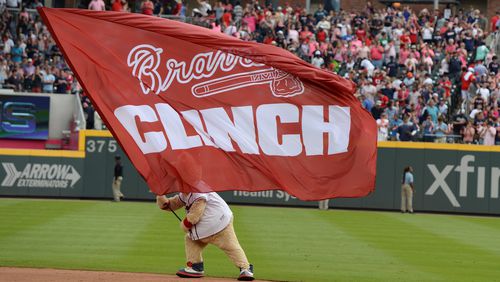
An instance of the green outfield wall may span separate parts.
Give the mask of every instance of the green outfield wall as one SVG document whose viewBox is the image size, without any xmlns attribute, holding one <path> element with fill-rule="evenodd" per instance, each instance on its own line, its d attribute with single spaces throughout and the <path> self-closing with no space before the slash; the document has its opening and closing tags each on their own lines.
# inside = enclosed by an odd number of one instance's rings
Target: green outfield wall
<svg viewBox="0 0 500 282">
<path fill-rule="evenodd" d="M 500 183 L 500 146 L 485 146 L 425 143 L 381 142 L 378 149 L 376 191 L 367 197 L 354 199 L 334 199 L 329 202 L 331 207 L 399 210 L 401 200 L 400 184 L 404 167 L 409 165 L 414 167 L 415 184 L 414 209 L 418 211 L 432 211 L 489 214 L 500 215 L 499 187 Z M 60 151 L 0 149 L 0 196 L 30 196 L 84 198 L 112 198 L 111 185 L 113 178 L 114 158 L 117 154 L 123 157 L 124 177 L 122 191 L 128 199 L 154 199 L 147 186 L 125 155 L 118 144 L 107 131 L 81 131 L 79 151 Z M 317 206 L 317 202 L 303 202 L 282 191 L 245 192 L 239 191 L 219 193 L 230 203 L 258 204 L 284 206 Z"/>
</svg>

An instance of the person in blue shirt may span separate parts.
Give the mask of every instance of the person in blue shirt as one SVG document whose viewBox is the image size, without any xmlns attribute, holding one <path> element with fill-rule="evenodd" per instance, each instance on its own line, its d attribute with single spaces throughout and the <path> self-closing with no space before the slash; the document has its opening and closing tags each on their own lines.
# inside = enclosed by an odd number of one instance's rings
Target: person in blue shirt
<svg viewBox="0 0 500 282">
<path fill-rule="evenodd" d="M 403 121 L 400 119 L 398 114 L 394 114 L 390 120 L 389 119 L 390 136 L 390 140 L 395 141 L 397 140 L 398 128 L 402 123 Z"/>
<path fill-rule="evenodd" d="M 406 8 L 405 8 L 403 12 L 403 17 L 404 17 L 406 22 L 408 22 L 408 20 L 411 14 L 409 10 Z"/>
<path fill-rule="evenodd" d="M 402 183 L 401 206 L 401 210 L 404 214 L 406 212 L 413 213 L 413 206 L 412 202 L 414 191 L 414 178 L 412 173 L 414 169 L 410 166 L 408 166 L 404 168 Z"/>
<path fill-rule="evenodd" d="M 393 101 L 391 100 L 390 100 L 387 105 L 386 110 L 385 108 L 385 113 L 386 113 L 388 118 L 394 117 L 394 115 L 397 115 L 399 111 L 399 108 L 396 106 L 395 106 Z"/>
<path fill-rule="evenodd" d="M 423 133 L 424 142 L 433 142 L 434 138 L 433 139 L 434 129 L 434 123 L 433 123 L 430 115 L 427 115 L 426 120 L 422 123 Z"/>
<path fill-rule="evenodd" d="M 15 46 L 11 48 L 12 61 L 15 63 L 21 63 L 23 54 L 23 50 L 20 46 L 20 41 L 17 41 Z"/>
<path fill-rule="evenodd" d="M 361 95 L 362 104 L 363 108 L 364 108 L 368 111 L 371 112 L 371 110 L 373 107 L 374 106 L 374 102 L 371 100 L 367 98 L 366 97 L 365 95 Z"/>
<path fill-rule="evenodd" d="M 437 124 L 438 120 L 439 109 L 435 106 L 435 104 L 434 100 L 430 99 L 429 100 L 428 104 L 426 108 L 427 114 L 431 116 L 432 122 L 435 124 Z"/>
<path fill-rule="evenodd" d="M 435 127 L 433 132 L 436 137 L 435 140 L 436 143 L 446 143 L 446 135 L 448 134 L 449 130 L 448 126 L 444 121 L 443 117 L 439 115 L 438 119 L 438 123 Z"/>
</svg>

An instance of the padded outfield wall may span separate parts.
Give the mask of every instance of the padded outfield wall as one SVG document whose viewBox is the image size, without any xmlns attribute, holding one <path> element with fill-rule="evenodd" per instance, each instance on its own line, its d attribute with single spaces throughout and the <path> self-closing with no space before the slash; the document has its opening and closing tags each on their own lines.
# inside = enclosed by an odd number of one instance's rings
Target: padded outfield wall
<svg viewBox="0 0 500 282">
<path fill-rule="evenodd" d="M 447 144 L 391 142 L 380 142 L 378 146 L 377 177 L 375 192 L 366 197 L 357 199 L 335 199 L 330 202 L 331 207 L 380 209 L 398 210 L 400 206 L 401 200 L 400 184 L 403 168 L 409 165 L 414 167 L 416 193 L 414 199 L 414 208 L 418 211 L 433 211 L 490 214 L 500 215 L 499 187 L 500 183 L 500 146 L 486 146 Z M 25 150 L 21 149 L 0 149 L 0 162 L 3 166 L 0 170 L 0 196 L 34 196 L 76 198 L 112 198 L 111 185 L 113 179 L 114 155 L 123 156 L 124 174 L 122 189 L 127 199 L 154 199 L 154 195 L 150 193 L 145 183 L 126 157 L 117 143 L 107 131 L 97 131 L 91 130 L 80 132 L 80 146 L 78 151 Z M 246 192 L 237 191 L 220 193 L 230 203 L 259 204 L 285 206 L 317 206 L 317 202 L 306 202 L 298 200 L 282 191 Z"/>
</svg>

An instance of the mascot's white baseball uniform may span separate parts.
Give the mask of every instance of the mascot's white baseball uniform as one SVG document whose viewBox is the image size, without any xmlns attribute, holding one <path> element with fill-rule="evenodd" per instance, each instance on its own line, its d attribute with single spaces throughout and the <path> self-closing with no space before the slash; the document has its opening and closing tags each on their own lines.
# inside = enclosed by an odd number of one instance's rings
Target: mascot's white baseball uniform
<svg viewBox="0 0 500 282">
<path fill-rule="evenodd" d="M 249 263 L 245 254 L 239 243 L 233 228 L 233 215 L 229 207 L 223 199 L 215 192 L 209 193 L 181 193 L 173 197 L 157 196 L 157 204 L 159 208 L 166 211 L 175 210 L 185 206 L 186 216 L 181 223 L 181 228 L 186 232 L 185 241 L 185 249 L 187 261 L 187 267 L 181 269 L 176 273 L 179 277 L 188 278 L 196 278 L 203 277 L 204 271 L 202 251 L 208 244 L 212 244 L 223 250 L 230 259 L 241 270 L 237 280 L 250 281 L 254 279 L 253 272 L 253 266 Z"/>
</svg>

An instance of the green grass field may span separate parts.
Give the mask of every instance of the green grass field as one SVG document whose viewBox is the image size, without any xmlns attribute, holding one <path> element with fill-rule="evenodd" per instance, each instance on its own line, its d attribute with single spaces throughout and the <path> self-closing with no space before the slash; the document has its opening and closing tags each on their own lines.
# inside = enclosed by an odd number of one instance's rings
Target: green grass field
<svg viewBox="0 0 500 282">
<path fill-rule="evenodd" d="M 500 218 L 422 214 L 413 215 L 396 213 L 334 210 L 324 211 L 313 209 L 232 206 L 235 217 L 235 226 L 239 239 L 255 269 L 256 277 L 260 279 L 295 281 L 500 281 Z M 14 199 L 0 199 L 0 266 L 14 266 L 71 269 L 107 270 L 131 272 L 173 273 L 184 264 L 183 234 L 175 217 L 156 208 L 153 203 L 124 202 Z M 204 256 L 207 276 L 236 277 L 237 271 L 222 252 L 213 247 L 207 247 Z"/>
</svg>

